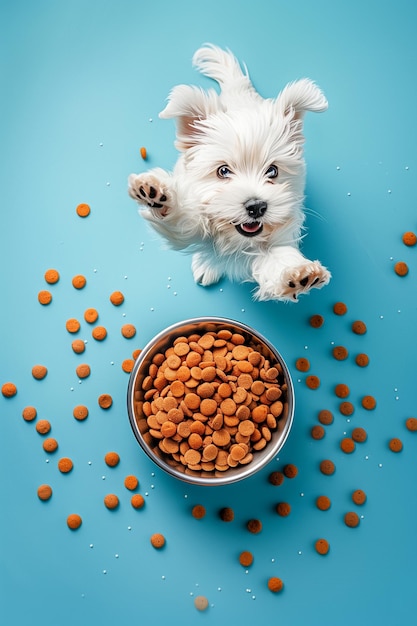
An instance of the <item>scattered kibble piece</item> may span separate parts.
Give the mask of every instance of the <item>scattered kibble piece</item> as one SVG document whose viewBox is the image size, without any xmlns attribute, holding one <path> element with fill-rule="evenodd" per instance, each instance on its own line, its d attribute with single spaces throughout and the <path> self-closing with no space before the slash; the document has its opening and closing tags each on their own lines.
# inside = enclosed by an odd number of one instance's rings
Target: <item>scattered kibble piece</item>
<svg viewBox="0 0 417 626">
<path fill-rule="evenodd" d="M 124 301 L 124 296 L 122 292 L 120 291 L 114 291 L 110 296 L 109 298 L 111 303 L 116 306 L 120 306 Z"/>
<path fill-rule="evenodd" d="M 94 308 L 88 308 L 84 313 L 84 318 L 87 323 L 91 324 L 96 322 L 98 318 L 98 311 Z"/>
<path fill-rule="evenodd" d="M 324 319 L 322 315 L 316 314 L 312 316 L 311 316 L 309 321 L 310 325 L 314 328 L 318 328 L 322 326 L 324 322 Z"/>
<path fill-rule="evenodd" d="M 390 450 L 396 453 L 400 452 L 403 448 L 403 446 L 402 441 L 398 438 L 392 438 L 389 442 L 389 446 Z"/>
<path fill-rule="evenodd" d="M 32 369 L 32 375 L 34 378 L 38 380 L 42 380 L 46 376 L 48 371 L 46 367 L 42 365 L 34 365 Z"/>
<path fill-rule="evenodd" d="M 127 373 L 130 373 L 133 369 L 135 361 L 132 359 L 124 359 L 121 366 L 123 371 Z"/>
<path fill-rule="evenodd" d="M 140 154 L 143 160 L 146 160 L 147 156 L 147 151 L 145 147 L 143 145 L 140 149 Z"/>
<path fill-rule="evenodd" d="M 297 359 L 295 365 L 297 370 L 304 372 L 307 372 L 310 368 L 310 363 L 308 359 L 304 357 L 302 357 Z"/>
<path fill-rule="evenodd" d="M 283 588 L 283 582 L 280 578 L 276 577 L 272 577 L 268 579 L 268 589 L 274 593 L 276 593 L 280 592 Z"/>
<path fill-rule="evenodd" d="M 366 367 L 369 363 L 369 358 L 367 354 L 363 353 L 359 353 L 355 358 L 355 361 L 358 366 L 362 367 Z"/>
<path fill-rule="evenodd" d="M 112 451 L 107 453 L 106 454 L 104 458 L 105 462 L 109 467 L 113 467 L 117 466 L 120 461 L 120 457 L 118 453 Z"/>
<path fill-rule="evenodd" d="M 39 486 L 37 490 L 37 494 L 40 500 L 45 501 L 49 500 L 51 498 L 52 494 L 52 489 L 49 485 L 45 484 L 43 484 Z"/>
<path fill-rule="evenodd" d="M 288 516 L 290 514 L 291 510 L 291 506 L 289 503 L 285 502 L 281 502 L 276 505 L 276 511 L 279 516 L 284 517 Z"/>
<path fill-rule="evenodd" d="M 312 427 L 311 431 L 311 435 L 313 439 L 317 440 L 321 440 L 325 435 L 325 429 L 320 425 L 316 425 Z"/>
<path fill-rule="evenodd" d="M 242 551 L 239 556 L 239 563 L 244 567 L 249 567 L 252 565 L 254 558 L 253 559 L 253 554 L 249 551 Z"/>
<path fill-rule="evenodd" d="M 92 336 L 95 340 L 99 341 L 103 341 L 107 336 L 107 331 L 105 327 L 103 326 L 96 326 L 92 331 Z"/>
<path fill-rule="evenodd" d="M 196 519 L 200 519 L 204 518 L 206 514 L 206 510 L 204 506 L 202 505 L 195 505 L 192 509 L 191 514 L 192 512 L 192 516 Z"/>
<path fill-rule="evenodd" d="M 67 457 L 64 457 L 58 460 L 58 469 L 63 473 L 69 473 L 73 468 L 73 463 L 71 459 Z"/>
<path fill-rule="evenodd" d="M 332 412 L 328 410 L 324 409 L 319 412 L 318 417 L 319 422 L 324 425 L 329 425 L 333 423 L 334 417 Z"/>
<path fill-rule="evenodd" d="M 136 360 L 142 351 L 141 349 L 137 349 L 132 352 L 132 357 L 135 361 Z"/>
<path fill-rule="evenodd" d="M 284 474 L 286 477 L 291 479 L 294 478 L 298 475 L 298 468 L 293 464 L 286 464 L 283 469 Z"/>
<path fill-rule="evenodd" d="M 70 514 L 67 518 L 67 523 L 68 527 L 72 530 L 76 530 L 80 527 L 82 523 L 82 519 L 80 515 L 76 514 Z"/>
<path fill-rule="evenodd" d="M 367 328 L 366 324 L 362 321 L 361 320 L 357 320 L 352 323 L 352 330 L 355 334 L 362 335 L 366 333 L 367 332 Z"/>
<path fill-rule="evenodd" d="M 78 377 L 78 378 L 82 379 L 86 378 L 90 375 L 91 371 L 90 366 L 87 364 L 81 364 L 76 367 L 76 373 Z"/>
<path fill-rule="evenodd" d="M 163 534 L 159 533 L 155 533 L 151 536 L 150 540 L 152 546 L 157 549 L 161 549 L 165 544 L 165 538 Z"/>
<path fill-rule="evenodd" d="M 200 611 L 205 611 L 208 607 L 209 603 L 207 598 L 204 596 L 200 595 L 195 597 L 194 602 L 195 608 Z"/>
<path fill-rule="evenodd" d="M 22 412 L 22 416 L 25 421 L 32 421 L 36 418 L 37 414 L 37 411 L 35 407 L 31 406 L 28 406 L 24 408 Z"/>
<path fill-rule="evenodd" d="M 89 412 L 87 407 L 83 405 L 77 405 L 73 410 L 73 417 L 78 420 L 81 421 L 85 420 L 88 416 Z"/>
<path fill-rule="evenodd" d="M 98 401 L 99 406 L 104 409 L 109 409 L 112 405 L 113 399 L 112 401 L 112 396 L 109 394 L 103 394 L 99 396 Z"/>
<path fill-rule="evenodd" d="M 226 522 L 230 522 L 234 520 L 234 512 L 232 508 L 228 507 L 223 507 L 219 512 L 219 516 L 222 521 Z"/>
<path fill-rule="evenodd" d="M 341 302 L 336 302 L 333 307 L 333 312 L 337 315 L 345 315 L 347 312 L 347 307 L 345 303 Z"/>
<path fill-rule="evenodd" d="M 43 444 L 43 448 L 46 452 L 51 453 L 52 453 L 58 449 L 58 443 L 56 439 L 49 437 L 44 440 Z"/>
<path fill-rule="evenodd" d="M 346 437 L 341 440 L 340 445 L 341 450 L 347 454 L 351 454 L 355 449 L 355 443 L 352 438 L 348 437 Z"/>
<path fill-rule="evenodd" d="M 367 395 L 363 397 L 361 402 L 363 407 L 364 408 L 368 410 L 373 410 L 376 406 L 376 401 L 374 397 L 370 395 Z"/>
<path fill-rule="evenodd" d="M 335 471 L 336 468 L 334 462 L 330 460 L 326 459 L 321 461 L 320 466 L 320 471 L 325 475 L 332 475 Z"/>
<path fill-rule="evenodd" d="M 355 442 L 360 443 L 362 443 L 366 441 L 367 437 L 367 433 L 365 429 L 360 427 L 357 427 L 353 429 L 352 434 L 352 438 Z"/>
<path fill-rule="evenodd" d="M 66 328 L 69 333 L 77 333 L 80 329 L 80 323 L 77 319 L 73 318 L 71 318 L 66 321 Z"/>
<path fill-rule="evenodd" d="M 273 471 L 275 472 L 270 473 L 268 477 L 269 482 L 274 486 L 278 486 L 282 484 L 284 480 L 284 475 L 282 472 L 278 471 Z"/>
<path fill-rule="evenodd" d="M 46 290 L 40 290 L 38 294 L 38 299 L 39 303 L 43 305 L 47 305 L 51 303 L 52 299 L 52 295 L 50 291 Z"/>
<path fill-rule="evenodd" d="M 1 392 L 2 390 L 2 395 L 7 398 L 10 398 L 16 395 L 17 391 L 17 388 L 15 384 L 11 382 L 7 382 L 2 385 Z"/>
<path fill-rule="evenodd" d="M 76 208 L 76 213 L 77 213 L 79 217 L 83 217 L 83 218 L 87 217 L 90 213 L 91 210 L 89 205 L 85 203 L 80 203 Z"/>
<path fill-rule="evenodd" d="M 124 338 L 131 338 L 135 336 L 136 332 L 136 327 L 132 324 L 124 324 L 121 329 L 121 332 Z"/>
<path fill-rule="evenodd" d="M 417 418 L 411 417 L 406 419 L 406 427 L 409 431 L 413 431 L 413 432 L 417 431 Z"/>
<path fill-rule="evenodd" d="M 119 505 L 119 500 L 116 494 L 107 494 L 104 498 L 104 503 L 106 507 L 107 508 L 112 510 L 117 508 Z"/>
<path fill-rule="evenodd" d="M 79 275 L 75 275 L 72 280 L 72 284 L 75 289 L 83 289 L 85 286 L 87 281 L 86 280 L 85 276 L 84 276 L 80 274 Z"/>
<path fill-rule="evenodd" d="M 358 526 L 360 521 L 359 516 L 354 512 L 349 512 L 345 514 L 344 518 L 345 524 L 349 527 L 353 528 Z"/>
<path fill-rule="evenodd" d="M 145 502 L 144 497 L 140 494 L 134 494 L 131 499 L 131 503 L 132 507 L 136 509 L 140 509 L 144 506 Z"/>
<path fill-rule="evenodd" d="M 323 496 L 319 496 L 316 500 L 316 505 L 319 510 L 324 511 L 328 510 L 329 509 L 331 505 L 331 501 L 329 497 L 325 496 L 321 495 Z"/>
<path fill-rule="evenodd" d="M 345 384 L 337 384 L 335 388 L 335 393 L 337 397 L 341 398 L 345 398 L 349 396 L 350 391 L 349 387 Z"/>
<path fill-rule="evenodd" d="M 135 490 L 138 486 L 139 482 L 136 476 L 134 475 L 129 475 L 125 477 L 124 484 L 127 489 L 132 491 Z"/>
<path fill-rule="evenodd" d="M 306 377 L 306 385 L 311 389 L 317 389 L 320 385 L 320 380 L 318 376 L 312 375 L 310 375 Z"/>
<path fill-rule="evenodd" d="M 60 277 L 59 272 L 55 269 L 49 269 L 45 272 L 44 277 L 46 282 L 50 284 L 54 284 L 58 281 Z"/>
<path fill-rule="evenodd" d="M 315 548 L 318 554 L 322 555 L 326 555 L 329 551 L 330 547 L 329 543 L 326 539 L 320 538 L 322 539 L 318 539 L 315 543 Z"/>
<path fill-rule="evenodd" d="M 417 237 L 415 233 L 411 231 L 407 231 L 402 235 L 402 239 L 403 243 L 407 246 L 412 246 L 416 245 L 417 241 Z"/>
<path fill-rule="evenodd" d="M 45 419 L 40 419 L 36 424 L 35 428 L 38 433 L 43 435 L 48 433 L 51 429 L 51 425 L 49 421 Z"/>
<path fill-rule="evenodd" d="M 354 406 L 351 402 L 347 401 L 343 401 L 345 402 L 340 403 L 339 408 L 341 414 L 345 416 L 349 416 L 353 414 L 354 412 Z"/>
<path fill-rule="evenodd" d="M 260 533 L 262 529 L 262 522 L 258 519 L 252 519 L 247 522 L 247 528 L 251 533 L 256 534 Z"/>
<path fill-rule="evenodd" d="M 394 270 L 397 275 L 402 277 L 407 275 L 409 270 L 408 266 L 406 262 L 396 262 L 394 266 Z"/>
<path fill-rule="evenodd" d="M 85 350 L 85 342 L 79 339 L 78 340 L 74 340 L 71 345 L 71 346 L 73 350 L 76 354 L 80 354 L 84 352 Z"/>
<path fill-rule="evenodd" d="M 352 499 L 355 504 L 360 506 L 364 504 L 366 500 L 366 494 L 363 490 L 357 489 L 352 494 Z"/>
<path fill-rule="evenodd" d="M 332 351 L 333 357 L 337 360 L 345 360 L 348 356 L 348 350 L 343 346 L 335 346 Z"/>
</svg>

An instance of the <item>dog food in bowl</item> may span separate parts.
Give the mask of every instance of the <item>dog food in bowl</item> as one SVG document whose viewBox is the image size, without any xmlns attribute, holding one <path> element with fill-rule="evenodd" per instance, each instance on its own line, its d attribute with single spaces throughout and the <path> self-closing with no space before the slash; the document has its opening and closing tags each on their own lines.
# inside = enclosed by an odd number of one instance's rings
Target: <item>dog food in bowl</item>
<svg viewBox="0 0 417 626">
<path fill-rule="evenodd" d="M 260 469 L 279 451 L 288 436 L 293 414 L 293 388 L 287 368 L 279 353 L 260 335 L 245 325 L 221 318 L 199 318 L 179 323 L 160 333 L 141 353 L 131 374 L 128 393 L 129 416 L 134 433 L 145 452 L 162 468 L 178 478 L 199 484 L 223 484 L 241 479 Z"/>
</svg>

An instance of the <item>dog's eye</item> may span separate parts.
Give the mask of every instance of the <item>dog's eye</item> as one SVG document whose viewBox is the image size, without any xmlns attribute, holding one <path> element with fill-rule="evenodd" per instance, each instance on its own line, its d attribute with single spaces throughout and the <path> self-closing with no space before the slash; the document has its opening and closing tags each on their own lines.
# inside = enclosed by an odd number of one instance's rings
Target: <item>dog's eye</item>
<svg viewBox="0 0 417 626">
<path fill-rule="evenodd" d="M 271 165 L 267 170 L 265 173 L 265 176 L 270 179 L 276 178 L 278 175 L 278 169 L 275 165 Z"/>
<path fill-rule="evenodd" d="M 227 178 L 231 176 L 232 175 L 232 171 L 230 169 L 227 165 L 221 165 L 217 170 L 217 176 L 220 178 Z"/>
</svg>

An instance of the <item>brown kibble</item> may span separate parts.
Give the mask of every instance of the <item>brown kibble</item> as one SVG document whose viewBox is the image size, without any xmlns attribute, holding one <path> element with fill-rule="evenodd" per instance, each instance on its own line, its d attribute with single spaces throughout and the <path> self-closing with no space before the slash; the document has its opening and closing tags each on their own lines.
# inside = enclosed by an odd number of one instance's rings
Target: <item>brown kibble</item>
<svg viewBox="0 0 417 626">
<path fill-rule="evenodd" d="M 366 324 L 362 321 L 358 320 L 353 322 L 352 326 L 352 330 L 355 334 L 362 335 L 366 333 L 367 329 Z"/>
<path fill-rule="evenodd" d="M 340 398 L 347 398 L 350 392 L 349 387 L 345 384 L 337 384 L 335 388 L 335 392 L 336 396 Z"/>
<path fill-rule="evenodd" d="M 82 379 L 86 378 L 90 375 L 91 371 L 90 366 L 87 364 L 81 364 L 76 367 L 76 373 L 78 377 L 78 378 Z"/>
<path fill-rule="evenodd" d="M 58 469 L 63 473 L 69 473 L 73 468 L 73 463 L 71 459 L 67 457 L 64 457 L 58 460 Z"/>
<path fill-rule="evenodd" d="M 99 341 L 103 341 L 107 336 L 107 331 L 105 327 L 103 326 L 96 326 L 92 331 L 92 336 L 95 340 Z"/>
<path fill-rule="evenodd" d="M 298 468 L 293 464 L 288 464 L 284 466 L 283 471 L 285 476 L 290 479 L 295 478 L 298 474 Z"/>
<path fill-rule="evenodd" d="M 129 339 L 135 336 L 136 332 L 136 327 L 132 324 L 124 324 L 121 329 L 122 336 Z"/>
<path fill-rule="evenodd" d="M 25 421 L 32 421 L 36 418 L 37 414 L 37 412 L 36 408 L 31 406 L 28 406 L 24 408 L 22 412 L 22 416 Z"/>
<path fill-rule="evenodd" d="M 252 564 L 254 559 L 253 558 L 253 554 L 249 551 L 242 551 L 239 556 L 239 563 L 244 567 L 250 567 Z"/>
<path fill-rule="evenodd" d="M 352 499 L 355 504 L 360 506 L 364 504 L 366 500 L 366 495 L 364 491 L 359 489 L 355 490 L 352 494 Z"/>
<path fill-rule="evenodd" d="M 357 427 L 353 429 L 352 434 L 352 438 L 355 442 L 360 443 L 361 443 L 365 442 L 367 438 L 367 434 L 366 430 L 360 427 Z"/>
<path fill-rule="evenodd" d="M 389 449 L 394 452 L 397 453 L 402 451 L 403 447 L 402 441 L 398 438 L 392 438 L 389 442 Z"/>
<path fill-rule="evenodd" d="M 119 500 L 116 494 L 107 494 L 104 498 L 104 503 L 106 507 L 107 508 L 112 510 L 117 508 L 119 505 Z"/>
<path fill-rule="evenodd" d="M 364 408 L 368 410 L 373 410 L 376 406 L 376 401 L 374 397 L 370 395 L 368 395 L 363 397 L 361 402 L 363 407 Z"/>
<path fill-rule="evenodd" d="M 83 405 L 77 405 L 73 410 L 73 417 L 78 420 L 81 421 L 85 420 L 88 416 L 89 412 L 87 407 Z"/>
<path fill-rule="evenodd" d="M 114 291 L 110 296 L 109 298 L 111 303 L 115 306 L 120 306 L 124 301 L 124 296 L 122 292 L 120 291 Z"/>
<path fill-rule="evenodd" d="M 17 392 L 17 388 L 15 384 L 11 382 L 7 382 L 2 385 L 2 395 L 7 398 L 10 398 L 16 395 Z"/>
<path fill-rule="evenodd" d="M 204 518 L 206 514 L 206 510 L 204 506 L 202 505 L 195 505 L 192 509 L 192 516 L 196 519 L 200 519 Z"/>
<path fill-rule="evenodd" d="M 84 318 L 87 323 L 91 324 L 96 322 L 98 318 L 98 311 L 94 308 L 88 308 L 84 313 Z"/>
<path fill-rule="evenodd" d="M 343 401 L 345 402 L 340 403 L 339 408 L 341 414 L 345 416 L 349 416 L 353 414 L 354 410 L 354 407 L 352 403 L 348 401 Z"/>
<path fill-rule="evenodd" d="M 402 236 L 402 240 L 403 242 L 406 246 L 412 246 L 416 245 L 417 241 L 417 236 L 414 232 L 410 231 L 406 231 Z"/>
<path fill-rule="evenodd" d="M 120 461 L 120 457 L 118 453 L 112 451 L 107 453 L 106 454 L 104 458 L 105 462 L 109 467 L 113 467 L 117 466 Z"/>
<path fill-rule="evenodd" d="M 76 208 L 76 212 L 78 216 L 83 218 L 87 217 L 90 213 L 90 209 L 91 210 L 89 205 L 85 203 L 80 203 Z"/>
<path fill-rule="evenodd" d="M 76 530 L 80 527 L 82 523 L 82 519 L 80 515 L 76 514 L 70 514 L 67 518 L 67 523 L 68 527 L 72 530 Z"/>
<path fill-rule="evenodd" d="M 337 360 L 342 361 L 340 360 L 345 360 L 348 356 L 348 350 L 343 346 L 335 346 L 332 351 L 333 357 Z"/>
<path fill-rule="evenodd" d="M 318 539 L 315 543 L 315 548 L 318 554 L 322 555 L 326 555 L 329 551 L 330 547 L 329 543 L 326 539 L 320 538 L 322 539 Z"/>
<path fill-rule="evenodd" d="M 43 484 L 38 487 L 37 494 L 40 500 L 45 501 L 49 500 L 51 498 L 52 494 L 52 489 L 49 485 L 45 484 Z"/>
<path fill-rule="evenodd" d="M 46 367 L 42 365 L 34 365 L 32 369 L 32 375 L 35 379 L 40 380 L 44 379 L 46 376 L 48 371 Z"/>
<path fill-rule="evenodd" d="M 79 275 L 75 275 L 72 279 L 72 284 L 74 288 L 79 290 L 84 288 L 87 282 L 85 276 L 84 276 L 80 274 Z"/>
<path fill-rule="evenodd" d="M 311 316 L 309 321 L 310 325 L 314 328 L 320 328 L 323 324 L 324 323 L 324 319 L 322 315 L 316 314 L 312 316 Z"/>
<path fill-rule="evenodd" d="M 57 450 L 58 446 L 58 443 L 56 439 L 52 438 L 46 438 L 43 443 L 43 448 L 46 452 L 51 453 L 52 453 Z"/>
<path fill-rule="evenodd" d="M 80 354 L 84 352 L 85 350 L 85 342 L 79 339 L 78 340 L 74 340 L 71 345 L 74 352 L 78 354 Z"/>
<path fill-rule="evenodd" d="M 332 412 L 328 410 L 324 409 L 319 412 L 318 417 L 319 422 L 324 425 L 329 425 L 333 423 L 334 418 Z"/>
<path fill-rule="evenodd" d="M 127 373 L 130 373 L 133 369 L 135 363 L 134 359 L 125 359 L 124 361 L 123 359 L 121 366 L 123 371 Z"/>
<path fill-rule="evenodd" d="M 35 427 L 38 433 L 43 435 L 48 433 L 51 429 L 51 425 L 49 421 L 45 419 L 42 419 L 37 422 Z"/>
<path fill-rule="evenodd" d="M 223 507 L 219 512 L 219 516 L 222 521 L 226 522 L 230 522 L 234 520 L 234 512 L 232 508 L 228 507 Z"/>
<path fill-rule="evenodd" d="M 253 534 L 257 534 L 261 532 L 262 530 L 262 522 L 258 519 L 253 518 L 255 519 L 250 519 L 247 523 L 247 529 Z"/>
<path fill-rule="evenodd" d="M 55 269 L 49 269 L 45 272 L 44 277 L 46 282 L 50 284 L 54 284 L 58 281 L 60 277 L 59 272 Z"/>
<path fill-rule="evenodd" d="M 312 438 L 316 440 L 320 440 L 325 436 L 325 432 L 324 428 L 320 425 L 314 425 L 311 430 L 311 434 Z"/>
<path fill-rule="evenodd" d="M 327 459 L 320 462 L 320 471 L 325 475 L 332 475 L 335 471 L 336 468 L 334 463 L 330 460 Z"/>
<path fill-rule="evenodd" d="M 103 394 L 99 396 L 98 401 L 99 406 L 104 409 L 109 409 L 112 405 L 112 399 L 111 395 L 107 394 Z"/>
<path fill-rule="evenodd" d="M 147 152 L 146 148 L 142 146 L 140 149 L 140 154 L 143 160 L 146 160 L 147 158 Z"/>
<path fill-rule="evenodd" d="M 342 451 L 348 454 L 352 453 L 355 449 L 355 443 L 352 438 L 346 437 L 342 439 L 340 443 L 340 447 Z"/>
<path fill-rule="evenodd" d="M 132 475 L 127 475 L 129 476 L 126 476 L 124 481 L 124 485 L 127 489 L 132 491 L 136 489 L 138 486 L 139 482 L 136 476 Z"/>
<path fill-rule="evenodd" d="M 270 473 L 268 477 L 269 482 L 273 485 L 275 486 L 279 486 L 283 483 L 284 479 L 285 478 L 283 473 L 279 471 L 275 471 L 271 473 Z"/>
<path fill-rule="evenodd" d="M 66 321 L 66 328 L 68 332 L 73 333 L 77 333 L 80 329 L 80 324 L 78 320 L 74 318 L 71 318 Z"/>
<path fill-rule="evenodd" d="M 320 380 L 318 376 L 312 375 L 310 375 L 306 377 L 306 384 L 308 388 L 313 389 L 317 389 L 320 385 Z"/>
<path fill-rule="evenodd" d="M 407 275 L 409 271 L 409 270 L 408 266 L 406 262 L 396 262 L 394 266 L 394 270 L 397 275 L 403 277 Z"/>
<path fill-rule="evenodd" d="M 272 577 L 268 579 L 268 583 L 267 584 L 268 588 L 271 592 L 276 593 L 280 592 L 283 588 L 283 582 L 280 578 L 276 577 Z"/>
<path fill-rule="evenodd" d="M 204 596 L 200 595 L 195 597 L 194 601 L 194 605 L 196 609 L 200 611 L 204 611 L 207 609 L 209 604 L 208 599 Z"/>
<path fill-rule="evenodd" d="M 366 367 L 369 363 L 369 358 L 367 354 L 363 353 L 359 353 L 355 358 L 355 361 L 358 366 L 362 367 Z"/>
<path fill-rule="evenodd" d="M 345 303 L 341 302 L 336 302 L 333 307 L 333 312 L 337 315 L 345 315 L 347 312 L 347 307 Z"/>
<path fill-rule="evenodd" d="M 416 432 L 417 430 L 417 418 L 411 417 L 406 419 L 406 427 L 409 431 Z"/>
<path fill-rule="evenodd" d="M 316 505 L 319 510 L 324 511 L 328 510 L 330 508 L 331 504 L 331 499 L 326 496 L 319 496 L 316 500 Z"/>
<path fill-rule="evenodd" d="M 131 503 L 132 507 L 136 509 L 140 509 L 144 507 L 145 501 L 142 495 L 140 494 L 134 494 L 131 498 Z"/>
<path fill-rule="evenodd" d="M 353 528 L 358 526 L 360 521 L 359 516 L 354 512 L 349 512 L 345 514 L 344 518 L 345 524 L 349 527 Z"/>
<path fill-rule="evenodd" d="M 291 507 L 289 503 L 283 502 L 281 502 L 276 505 L 276 511 L 280 517 L 285 517 L 289 515 L 291 511 Z"/>
<path fill-rule="evenodd" d="M 308 359 L 303 357 L 297 359 L 295 365 L 297 370 L 302 371 L 300 372 L 305 372 L 309 371 L 310 367 L 310 363 Z"/>
<path fill-rule="evenodd" d="M 151 544 L 154 548 L 159 549 L 163 548 L 165 544 L 165 538 L 163 534 L 159 533 L 155 533 L 151 536 L 150 540 Z"/>
<path fill-rule="evenodd" d="M 47 305 L 51 303 L 52 299 L 52 294 L 47 290 L 42 290 L 38 292 L 38 299 L 39 303 L 43 305 Z"/>
</svg>

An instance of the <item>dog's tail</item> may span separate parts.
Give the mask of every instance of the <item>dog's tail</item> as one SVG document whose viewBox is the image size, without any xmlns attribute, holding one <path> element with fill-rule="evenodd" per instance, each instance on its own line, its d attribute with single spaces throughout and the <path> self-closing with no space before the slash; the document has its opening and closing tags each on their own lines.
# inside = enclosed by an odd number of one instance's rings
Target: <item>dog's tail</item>
<svg viewBox="0 0 417 626">
<path fill-rule="evenodd" d="M 242 92 L 250 93 L 257 97 L 258 95 L 251 82 L 246 66 L 241 67 L 235 56 L 228 49 L 224 50 L 212 44 L 206 44 L 205 46 L 197 50 L 193 57 L 193 66 L 203 74 L 217 81 L 221 88 L 223 94 Z"/>
</svg>

